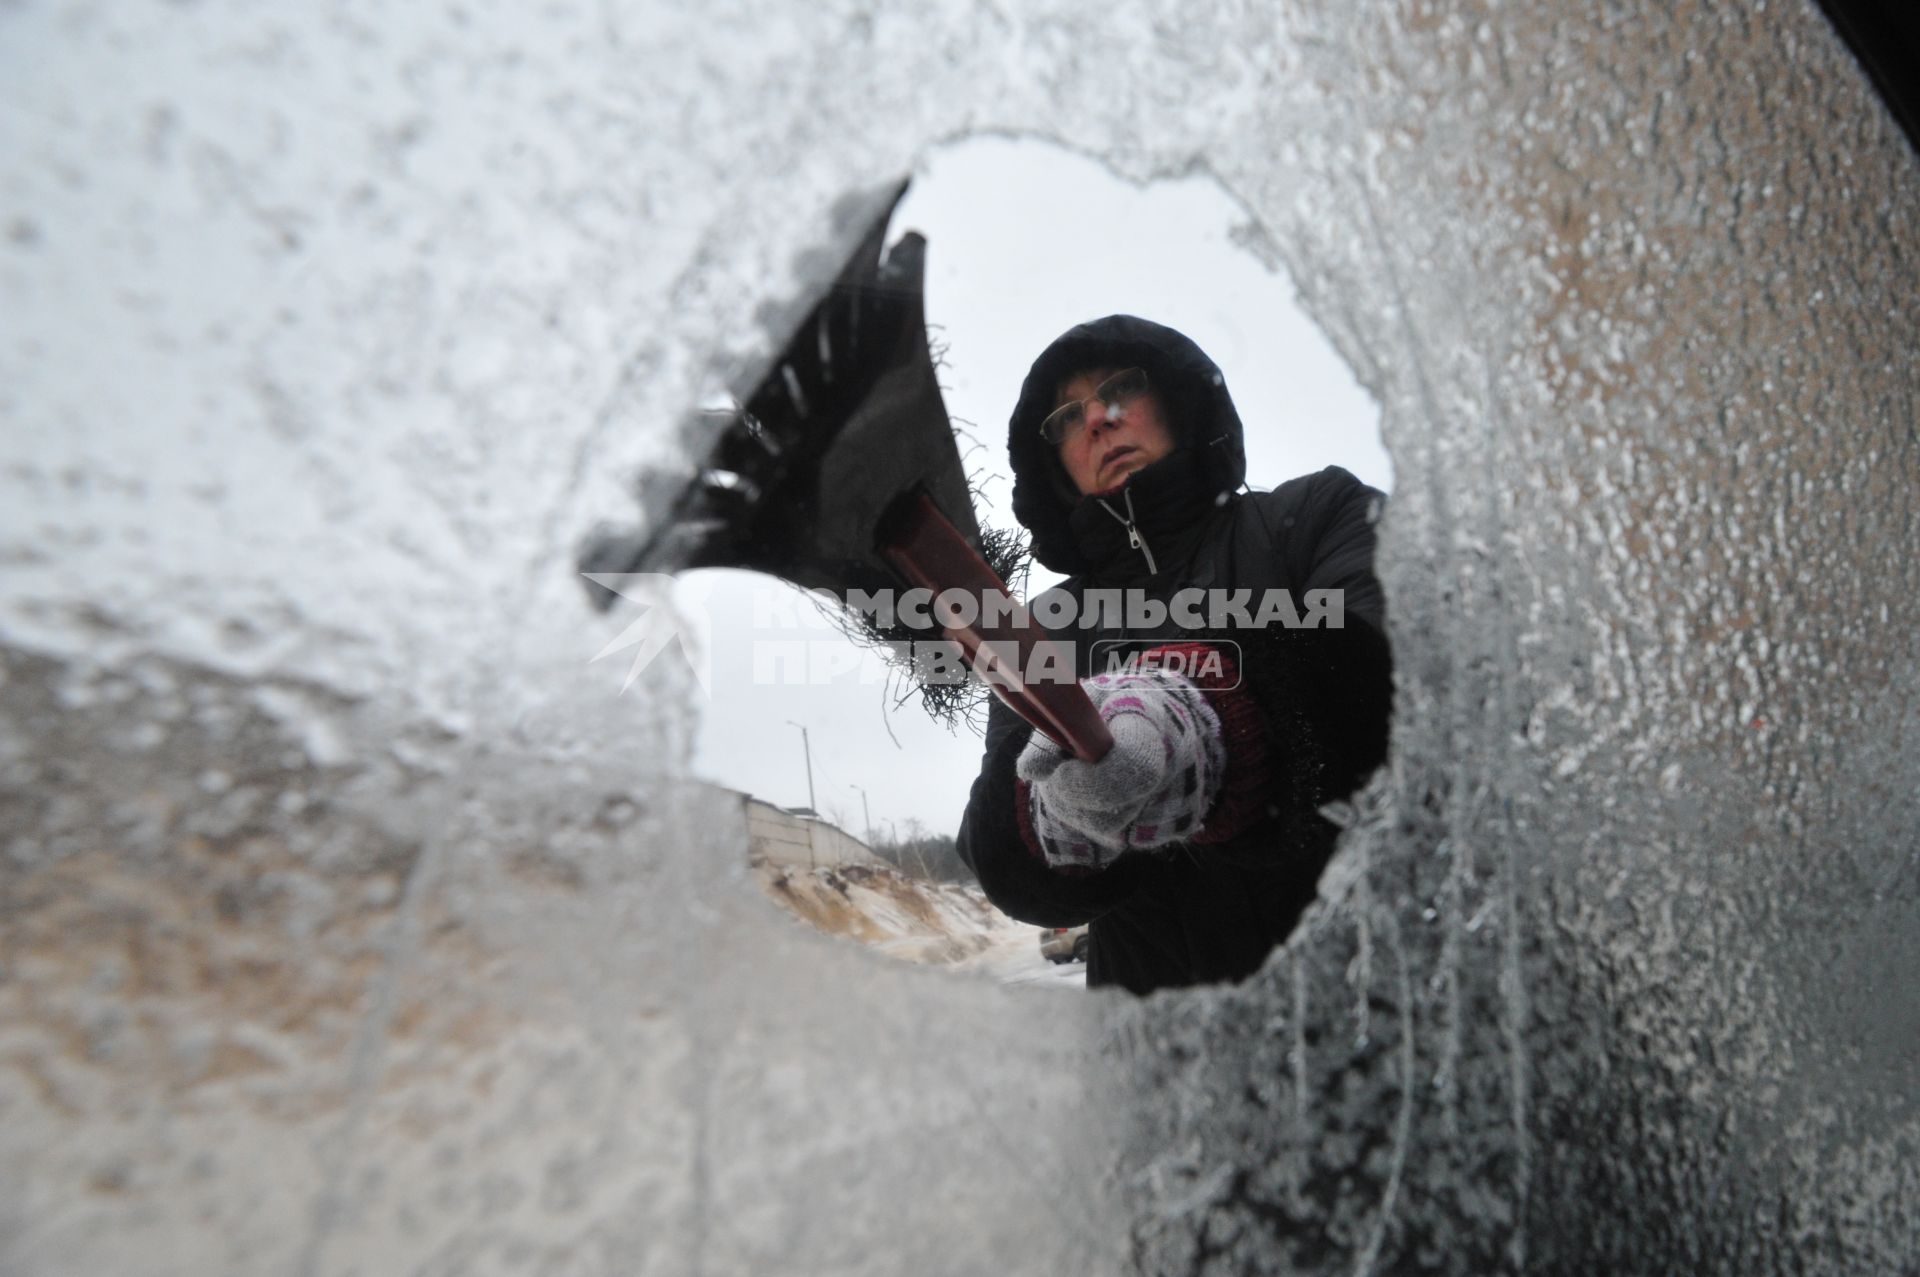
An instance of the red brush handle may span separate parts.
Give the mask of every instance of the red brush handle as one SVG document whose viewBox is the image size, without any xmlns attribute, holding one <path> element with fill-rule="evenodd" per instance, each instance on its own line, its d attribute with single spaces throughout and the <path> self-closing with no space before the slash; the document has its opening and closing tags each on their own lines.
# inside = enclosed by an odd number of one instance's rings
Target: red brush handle
<svg viewBox="0 0 1920 1277">
<path fill-rule="evenodd" d="M 1110 732 L 1085 692 L 1071 677 L 1074 668 L 1019 601 L 1013 599 L 1010 618 L 987 625 L 984 614 L 971 625 L 956 627 L 943 623 L 943 631 L 958 645 L 995 694 L 1026 720 L 1080 759 L 1091 762 L 1103 757 L 1114 743 Z M 934 592 L 961 589 L 983 605 L 990 595 L 1011 600 L 1010 590 L 923 490 L 901 499 L 881 522 L 879 553 L 911 584 Z M 1027 683 L 1020 674 L 1035 667 L 1037 653 L 1049 652 L 1051 668 L 1065 671 L 1070 681 Z M 1017 651 L 1017 668 L 1007 671 L 999 655 Z"/>
</svg>

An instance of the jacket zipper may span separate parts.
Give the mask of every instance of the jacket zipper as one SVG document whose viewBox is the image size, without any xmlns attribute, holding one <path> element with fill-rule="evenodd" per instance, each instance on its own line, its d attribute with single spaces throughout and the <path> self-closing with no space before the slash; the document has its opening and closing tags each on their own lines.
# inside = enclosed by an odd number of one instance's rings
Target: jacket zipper
<svg viewBox="0 0 1920 1277">
<path fill-rule="evenodd" d="M 1158 571 L 1157 564 L 1148 545 L 1136 527 L 1130 488 L 1123 490 L 1127 511 L 1124 517 L 1107 504 L 1105 498 L 1098 498 L 1100 505 L 1113 517 L 1122 523 L 1127 532 L 1130 547 L 1140 551 L 1145 558 L 1149 575 L 1157 575 Z"/>
</svg>

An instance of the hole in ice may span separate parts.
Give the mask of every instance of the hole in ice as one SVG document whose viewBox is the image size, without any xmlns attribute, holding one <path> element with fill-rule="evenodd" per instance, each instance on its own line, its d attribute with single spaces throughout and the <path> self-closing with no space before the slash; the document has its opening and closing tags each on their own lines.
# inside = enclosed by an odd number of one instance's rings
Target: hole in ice
<svg viewBox="0 0 1920 1277">
<path fill-rule="evenodd" d="M 1385 490 L 1392 473 L 1378 434 L 1378 408 L 1296 303 L 1287 277 L 1248 251 L 1259 239 L 1241 208 L 1211 179 L 1191 178 L 1139 187 L 1118 179 L 1101 164 L 1040 142 L 974 138 L 931 153 L 891 223 L 889 241 L 913 229 L 927 236 L 926 313 L 937 370 L 983 527 L 1013 529 L 1005 423 L 1029 363 L 1052 338 L 1077 322 L 1119 311 L 1150 318 L 1190 335 L 1223 370 L 1246 431 L 1249 484 L 1259 490 L 1336 463 Z M 754 874 L 770 898 L 810 924 L 911 961 L 969 967 L 1009 983 L 1080 983 L 1086 970 L 1073 934 L 1058 938 L 994 911 L 954 846 L 980 759 L 979 733 L 935 724 L 879 655 L 855 645 L 798 587 L 759 573 L 708 569 L 683 576 L 680 587 L 710 618 L 712 687 L 692 760 L 695 773 L 743 794 Z M 1061 579 L 1035 563 L 1025 589 L 1029 595 Z M 1065 960 L 1057 965 L 1042 956 L 1043 939 Z"/>
</svg>

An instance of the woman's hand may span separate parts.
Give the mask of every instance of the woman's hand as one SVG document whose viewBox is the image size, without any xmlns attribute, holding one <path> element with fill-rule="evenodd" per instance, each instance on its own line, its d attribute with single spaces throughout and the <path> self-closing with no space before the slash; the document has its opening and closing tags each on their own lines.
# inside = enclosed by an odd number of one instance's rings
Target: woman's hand
<svg viewBox="0 0 1920 1277">
<path fill-rule="evenodd" d="M 1114 747 L 1095 764 L 1074 759 L 1043 734 L 1036 733 L 1016 762 L 1017 775 L 1030 784 L 1032 827 L 1049 864 L 1101 867 L 1128 850 L 1152 848 L 1191 838 L 1198 833 L 1224 776 L 1226 757 L 1219 718 L 1199 688 L 1184 676 L 1145 666 L 1139 670 L 1090 678 L 1081 683 L 1114 736 Z"/>
</svg>

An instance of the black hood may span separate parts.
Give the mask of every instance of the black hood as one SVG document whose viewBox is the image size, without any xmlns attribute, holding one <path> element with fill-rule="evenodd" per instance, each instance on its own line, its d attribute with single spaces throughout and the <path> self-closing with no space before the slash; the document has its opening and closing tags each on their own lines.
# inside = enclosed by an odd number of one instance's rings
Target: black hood
<svg viewBox="0 0 1920 1277">
<path fill-rule="evenodd" d="M 1213 499 L 1238 490 L 1245 479 L 1245 457 L 1242 425 L 1217 365 L 1191 340 L 1175 330 L 1138 317 L 1115 315 L 1074 326 L 1045 349 L 1030 368 L 1010 421 L 1009 456 L 1014 477 L 1013 508 L 1016 518 L 1031 533 L 1034 555 L 1046 567 L 1062 573 L 1082 573 L 1099 566 L 1089 546 L 1074 531 L 1074 510 L 1094 499 L 1080 497 L 1059 462 L 1057 450 L 1040 436 L 1039 425 L 1055 405 L 1058 386 L 1066 376 L 1095 367 L 1141 367 L 1166 407 L 1176 436 L 1175 454 L 1132 475 L 1127 486 L 1152 485 L 1162 469 L 1193 478 Z"/>
</svg>

